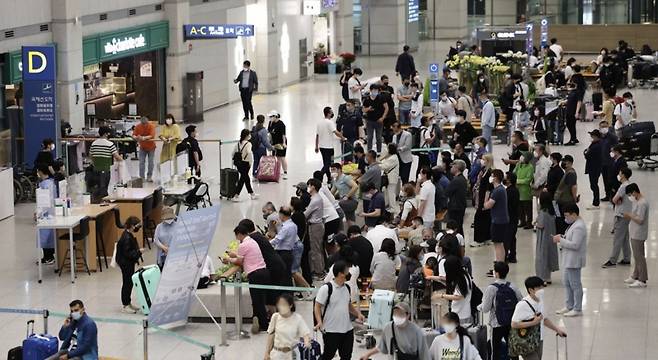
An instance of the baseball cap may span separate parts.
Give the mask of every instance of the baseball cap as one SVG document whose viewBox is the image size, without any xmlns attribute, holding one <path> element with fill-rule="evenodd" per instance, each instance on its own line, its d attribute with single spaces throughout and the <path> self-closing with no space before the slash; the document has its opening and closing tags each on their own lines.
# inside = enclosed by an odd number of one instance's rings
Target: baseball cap
<svg viewBox="0 0 658 360">
<path fill-rule="evenodd" d="M 407 314 L 411 314 L 410 307 L 407 303 L 403 302 L 399 302 L 392 308 L 395 309 L 399 309 L 403 311 Z"/>
<path fill-rule="evenodd" d="M 602 135 L 599 129 L 595 129 L 589 132 L 588 133 L 593 136 L 600 137 L 598 138 L 602 137 Z"/>
<path fill-rule="evenodd" d="M 307 184 L 304 182 L 300 182 L 292 187 L 305 191 L 307 191 Z"/>
<path fill-rule="evenodd" d="M 280 117 L 280 115 L 277 110 L 272 110 L 268 112 L 267 116 L 270 117 Z"/>
</svg>

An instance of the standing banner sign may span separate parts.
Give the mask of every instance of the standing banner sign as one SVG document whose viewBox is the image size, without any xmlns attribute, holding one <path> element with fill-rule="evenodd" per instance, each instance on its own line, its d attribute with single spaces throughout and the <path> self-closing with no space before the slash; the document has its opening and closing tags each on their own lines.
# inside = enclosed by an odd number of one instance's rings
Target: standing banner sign
<svg viewBox="0 0 658 360">
<path fill-rule="evenodd" d="M 56 84 L 56 50 L 54 45 L 47 46 L 22 46 L 22 71 L 24 98 L 24 161 L 30 168 L 41 147 L 42 141 L 47 138 L 53 139 L 57 144 L 59 129 L 57 115 Z"/>
<path fill-rule="evenodd" d="M 540 33 L 541 47 L 543 48 L 548 45 L 548 28 L 549 22 L 547 18 L 542 18 L 541 21 L 541 35 Z"/>
<path fill-rule="evenodd" d="M 533 45 L 534 38 L 533 40 L 534 33 L 533 35 L 534 25 L 532 22 L 528 22 L 527 24 L 526 22 L 526 50 L 528 62 L 529 65 L 531 55 L 532 55 L 533 51 L 534 43 Z"/>
<path fill-rule="evenodd" d="M 173 240 L 170 244 L 165 264 L 155 296 L 148 317 L 149 326 L 160 326 L 164 325 L 173 326 L 184 325 L 187 321 L 191 303 L 193 301 L 201 269 L 208 253 L 219 219 L 220 208 L 216 206 L 185 212 L 178 216 L 173 229 Z"/>
<path fill-rule="evenodd" d="M 439 63 L 432 63 L 429 65 L 430 79 L 430 89 L 429 98 L 431 103 L 438 103 L 439 96 L 438 92 L 439 88 Z"/>
</svg>

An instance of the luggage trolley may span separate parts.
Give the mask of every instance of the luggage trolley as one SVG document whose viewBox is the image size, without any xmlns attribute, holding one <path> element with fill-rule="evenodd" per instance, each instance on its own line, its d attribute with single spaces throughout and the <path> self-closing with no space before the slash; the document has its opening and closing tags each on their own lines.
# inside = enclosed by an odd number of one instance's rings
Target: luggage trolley
<svg viewBox="0 0 658 360">
<path fill-rule="evenodd" d="M 658 134 L 656 134 L 653 122 L 635 122 L 621 129 L 621 135 L 619 140 L 619 144 L 622 149 L 622 154 L 627 162 L 636 162 L 640 168 L 655 169 L 658 165 L 658 159 L 651 159 L 652 156 L 658 155 Z"/>
<path fill-rule="evenodd" d="M 637 160 L 637 163 L 640 168 L 644 168 L 654 170 L 658 167 L 658 159 L 651 158 L 654 156 L 658 156 L 658 133 L 654 133 L 651 137 L 650 142 L 650 151 L 648 156 L 642 158 Z"/>
</svg>

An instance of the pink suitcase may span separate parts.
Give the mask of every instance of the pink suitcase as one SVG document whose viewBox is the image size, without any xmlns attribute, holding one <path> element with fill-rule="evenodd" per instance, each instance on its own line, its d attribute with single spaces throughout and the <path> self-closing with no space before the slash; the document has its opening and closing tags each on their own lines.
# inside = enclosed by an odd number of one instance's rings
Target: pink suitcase
<svg viewBox="0 0 658 360">
<path fill-rule="evenodd" d="M 274 156 L 262 156 L 260 160 L 256 177 L 258 181 L 267 182 L 279 182 L 280 176 L 280 167 L 277 158 Z"/>
<path fill-rule="evenodd" d="M 594 113 L 594 107 L 592 103 L 590 102 L 586 102 L 588 103 L 585 103 L 586 112 L 585 121 L 590 122 L 594 121 L 594 116 L 593 111 Z"/>
</svg>

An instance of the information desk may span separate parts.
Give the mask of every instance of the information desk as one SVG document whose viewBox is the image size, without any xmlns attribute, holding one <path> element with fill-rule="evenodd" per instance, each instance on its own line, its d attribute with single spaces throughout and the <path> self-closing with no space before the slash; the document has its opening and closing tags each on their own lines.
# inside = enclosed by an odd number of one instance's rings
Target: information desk
<svg viewBox="0 0 658 360">
<path fill-rule="evenodd" d="M 92 204 L 70 209 L 73 216 L 90 217 L 89 226 L 89 234 L 86 241 L 86 259 L 90 271 L 97 271 L 101 265 L 98 262 L 97 253 L 98 247 L 102 243 L 108 263 L 113 254 L 114 244 L 119 238 L 121 230 L 116 227 L 112 210 L 119 206 L 116 204 L 101 205 L 99 204 Z M 61 241 L 57 241 L 57 264 L 58 268 L 62 263 L 66 249 L 65 244 Z M 60 236 L 65 232 L 58 230 L 56 236 Z M 105 261 L 102 257 L 100 261 Z"/>
<path fill-rule="evenodd" d="M 120 188 L 103 199 L 117 205 L 120 211 L 121 219 L 122 223 L 124 223 L 128 217 L 133 216 L 139 218 L 142 224 L 142 228 L 135 234 L 135 236 L 141 249 L 146 246 L 143 233 L 144 226 L 143 211 L 142 205 L 144 200 L 153 196 L 154 191 L 159 187 L 157 186 L 150 186 L 152 187 L 138 188 Z M 160 206 L 152 212 L 151 217 L 157 225 L 159 223 L 161 206 L 161 203 Z"/>
<path fill-rule="evenodd" d="M 70 260 L 72 264 L 75 264 L 75 254 L 73 250 L 73 236 L 74 228 L 79 225 L 84 216 L 76 215 L 72 215 L 68 216 L 57 216 L 46 219 L 38 220 L 36 226 L 37 231 L 36 238 L 38 244 L 38 230 L 43 229 L 63 230 L 67 230 L 69 234 L 69 242 Z M 42 253 L 41 249 L 37 247 L 38 253 L 37 261 L 38 265 L 38 282 L 42 283 L 42 265 L 40 260 Z M 75 283 L 75 266 L 72 265 L 70 274 L 72 283 Z M 54 240 L 58 243 L 58 239 Z"/>
</svg>

